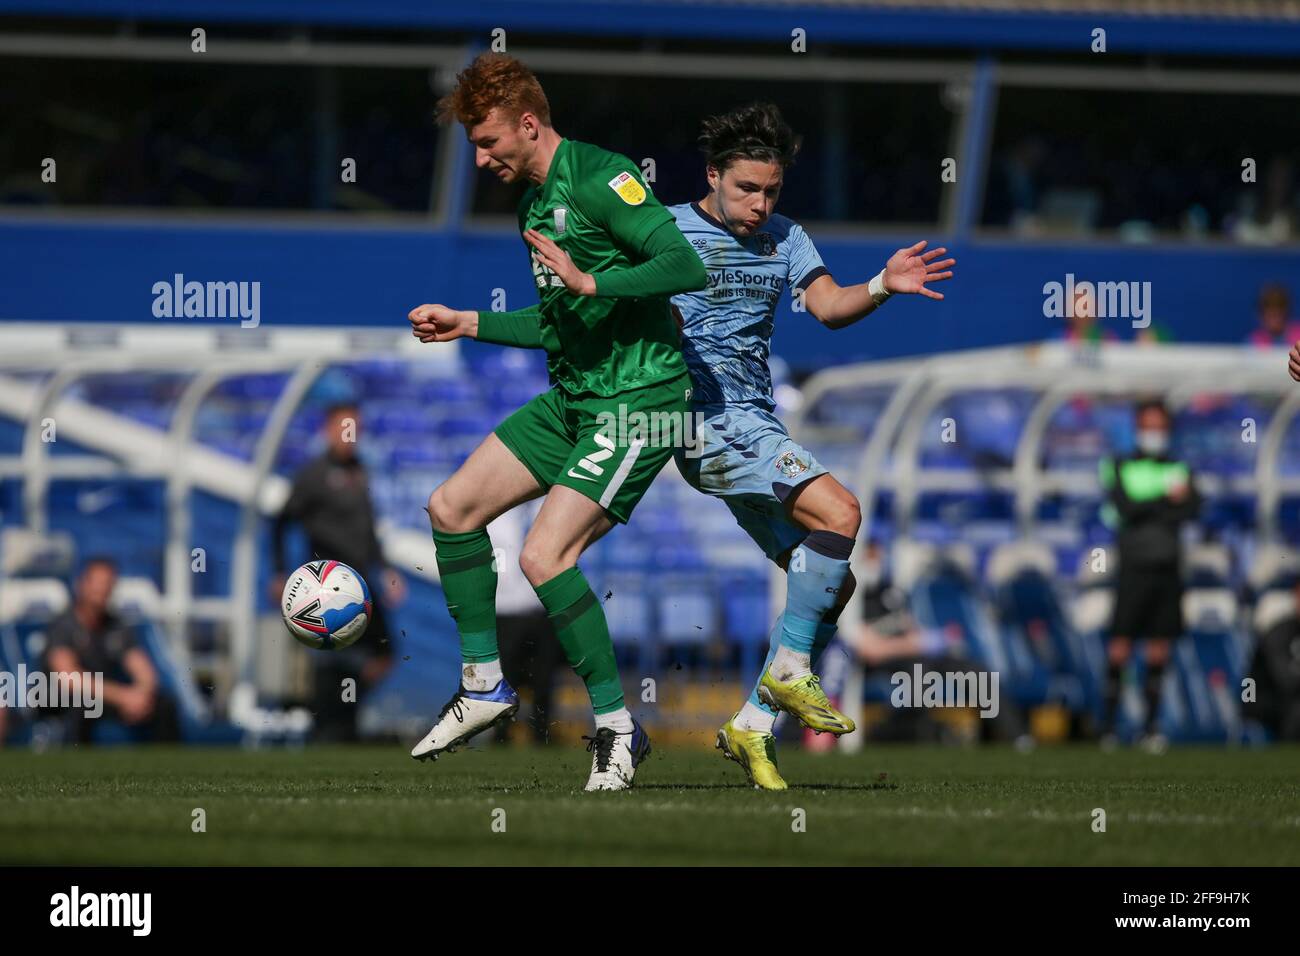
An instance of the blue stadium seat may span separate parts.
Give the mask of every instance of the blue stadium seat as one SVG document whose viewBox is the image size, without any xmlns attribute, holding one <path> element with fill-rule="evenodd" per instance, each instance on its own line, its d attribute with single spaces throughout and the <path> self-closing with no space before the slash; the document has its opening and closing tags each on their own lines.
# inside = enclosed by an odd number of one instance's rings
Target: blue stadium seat
<svg viewBox="0 0 1300 956">
<path fill-rule="evenodd" d="M 1086 661 L 1081 659 L 1078 641 L 1058 599 L 1051 577 L 1038 567 L 1020 567 L 994 589 L 994 599 L 1011 670 L 1002 676 L 1003 685 L 1023 704 L 1052 702 L 1059 703 L 1076 712 L 1082 712 L 1096 702 L 1098 691 Z"/>
</svg>

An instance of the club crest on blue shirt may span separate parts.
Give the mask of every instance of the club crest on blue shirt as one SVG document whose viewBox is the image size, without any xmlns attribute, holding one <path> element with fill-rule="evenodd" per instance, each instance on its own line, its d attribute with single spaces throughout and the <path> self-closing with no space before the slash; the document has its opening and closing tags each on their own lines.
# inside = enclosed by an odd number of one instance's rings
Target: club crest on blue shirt
<svg viewBox="0 0 1300 956">
<path fill-rule="evenodd" d="M 794 452 L 787 452 L 777 460 L 776 467 L 785 477 L 792 478 L 807 470 L 810 466 Z"/>
<path fill-rule="evenodd" d="M 755 235 L 758 254 L 765 257 L 770 257 L 775 255 L 777 251 L 777 243 L 774 237 L 767 233 L 759 233 Z"/>
</svg>

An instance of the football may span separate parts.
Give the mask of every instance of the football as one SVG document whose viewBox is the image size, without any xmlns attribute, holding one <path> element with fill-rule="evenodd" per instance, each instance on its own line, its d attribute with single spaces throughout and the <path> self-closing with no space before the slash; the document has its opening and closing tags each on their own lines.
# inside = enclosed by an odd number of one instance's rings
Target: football
<svg viewBox="0 0 1300 956">
<path fill-rule="evenodd" d="M 372 611 L 372 601 L 368 587 L 362 576 L 349 566 L 330 560 L 316 560 L 303 565 L 290 575 L 283 590 L 281 604 L 284 622 L 290 633 L 300 642 L 314 649 L 337 650 L 350 646 L 365 633 Z"/>
</svg>

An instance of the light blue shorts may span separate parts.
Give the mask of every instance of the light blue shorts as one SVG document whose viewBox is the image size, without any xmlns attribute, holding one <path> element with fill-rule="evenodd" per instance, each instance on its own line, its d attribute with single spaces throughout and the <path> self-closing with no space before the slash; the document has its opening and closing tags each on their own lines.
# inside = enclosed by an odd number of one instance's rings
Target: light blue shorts
<svg viewBox="0 0 1300 956">
<path fill-rule="evenodd" d="M 776 416 L 758 406 L 741 404 L 692 405 L 692 412 L 698 414 L 697 447 L 689 449 L 678 448 L 675 453 L 678 469 L 690 484 L 703 493 L 724 499 L 740 526 L 773 561 L 806 539 L 808 532 L 787 518 L 784 503 L 793 491 L 806 482 L 827 472 L 810 452 L 794 441 Z"/>
</svg>

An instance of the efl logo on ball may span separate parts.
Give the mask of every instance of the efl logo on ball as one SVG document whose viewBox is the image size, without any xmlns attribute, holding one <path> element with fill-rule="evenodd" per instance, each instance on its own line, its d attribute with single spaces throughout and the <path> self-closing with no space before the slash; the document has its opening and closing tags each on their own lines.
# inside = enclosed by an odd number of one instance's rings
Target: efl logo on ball
<svg viewBox="0 0 1300 956">
<path fill-rule="evenodd" d="M 302 643 L 312 648 L 332 650 L 344 648 L 354 643 L 365 633 L 372 611 L 372 602 L 366 582 L 354 569 L 337 561 L 319 560 L 305 564 L 288 577 L 282 596 L 281 605 L 284 621 L 291 634 Z"/>
</svg>

